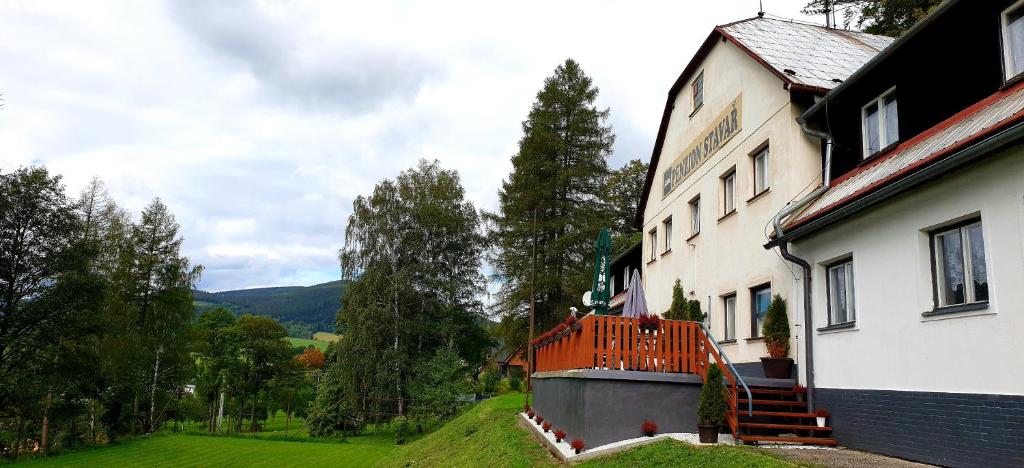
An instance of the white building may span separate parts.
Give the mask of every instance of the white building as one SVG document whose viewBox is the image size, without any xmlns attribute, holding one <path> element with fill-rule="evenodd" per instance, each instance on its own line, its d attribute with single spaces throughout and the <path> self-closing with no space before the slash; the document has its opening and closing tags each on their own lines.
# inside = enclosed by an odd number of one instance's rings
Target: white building
<svg viewBox="0 0 1024 468">
<path fill-rule="evenodd" d="M 890 43 L 890 38 L 788 21 L 757 17 L 714 28 L 670 90 L 637 216 L 645 234 L 643 245 L 644 285 L 651 310 L 663 312 L 670 307 L 672 286 L 678 278 L 689 297 L 701 300 L 712 333 L 729 357 L 740 365 L 741 372 L 758 376 L 765 351 L 759 326 L 773 293 L 788 299 L 791 323 L 800 324 L 793 292 L 795 268 L 763 247 L 771 218 L 789 202 L 809 192 L 820 183 L 822 162 L 821 144 L 805 136 L 796 120 L 808 107 Z"/>
<path fill-rule="evenodd" d="M 818 407 L 829 408 L 834 438 L 845 445 L 943 465 L 966 466 L 1024 466 L 1024 291 L 1024 75 L 1024 2 L 1006 0 L 987 2 L 948 2 L 802 115 L 819 131 L 830 150 L 828 183 L 786 220 L 772 245 L 781 246 L 806 263 L 810 285 L 800 275 L 790 296 L 799 296 L 809 286 L 813 369 L 810 383 Z"/>
</svg>

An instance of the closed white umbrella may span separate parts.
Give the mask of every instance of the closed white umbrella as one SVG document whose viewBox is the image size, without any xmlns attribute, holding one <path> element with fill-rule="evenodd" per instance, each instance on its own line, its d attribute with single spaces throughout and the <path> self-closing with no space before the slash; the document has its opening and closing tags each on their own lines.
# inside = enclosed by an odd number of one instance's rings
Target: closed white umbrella
<svg viewBox="0 0 1024 468">
<path fill-rule="evenodd" d="M 635 270 L 631 276 L 631 280 L 628 289 L 623 309 L 623 317 L 637 317 L 648 314 L 648 308 L 639 272 Z"/>
</svg>

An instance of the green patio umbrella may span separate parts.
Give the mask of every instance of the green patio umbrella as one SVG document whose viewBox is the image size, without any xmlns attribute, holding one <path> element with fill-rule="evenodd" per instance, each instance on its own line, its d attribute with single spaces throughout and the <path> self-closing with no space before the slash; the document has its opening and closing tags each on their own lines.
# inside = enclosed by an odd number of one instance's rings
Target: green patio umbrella
<svg viewBox="0 0 1024 468">
<path fill-rule="evenodd" d="M 611 240 L 607 229 L 602 229 L 599 234 L 594 244 L 595 256 L 595 261 L 593 279 L 591 293 L 591 307 L 594 311 L 596 315 L 607 315 L 609 307 L 610 297 L 610 283 Z"/>
</svg>

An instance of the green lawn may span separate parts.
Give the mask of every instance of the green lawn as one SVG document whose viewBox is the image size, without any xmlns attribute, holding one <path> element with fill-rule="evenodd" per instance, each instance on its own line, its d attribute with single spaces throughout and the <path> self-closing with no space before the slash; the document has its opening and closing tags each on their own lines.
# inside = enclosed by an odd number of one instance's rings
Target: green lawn
<svg viewBox="0 0 1024 468">
<path fill-rule="evenodd" d="M 326 352 L 329 343 L 328 342 L 302 338 L 289 337 L 287 338 L 293 347 L 298 347 L 300 346 L 304 348 L 310 346 L 308 345 L 313 345 L 321 351 Z"/>
<path fill-rule="evenodd" d="M 283 437 L 284 418 L 280 416 L 266 425 L 267 432 L 256 436 L 247 433 L 237 437 L 193 435 L 186 433 L 166 433 L 113 446 L 75 452 L 27 462 L 30 466 L 141 466 L 151 467 L 262 466 L 354 466 L 405 467 L 411 464 L 420 467 L 542 467 L 557 466 L 556 460 L 526 431 L 516 426 L 516 413 L 523 404 L 523 395 L 518 393 L 496 397 L 477 404 L 436 430 L 402 446 L 394 446 L 392 436 L 384 432 L 351 438 L 346 442 L 326 442 L 309 439 L 304 430 L 294 435 L 295 441 L 268 440 L 267 437 Z M 747 447 L 697 447 L 673 441 L 664 441 L 584 463 L 584 467 L 685 466 L 787 467 L 798 465 Z M 199 429 L 185 428 L 189 432 Z M 302 424 L 300 419 L 292 424 Z"/>
</svg>

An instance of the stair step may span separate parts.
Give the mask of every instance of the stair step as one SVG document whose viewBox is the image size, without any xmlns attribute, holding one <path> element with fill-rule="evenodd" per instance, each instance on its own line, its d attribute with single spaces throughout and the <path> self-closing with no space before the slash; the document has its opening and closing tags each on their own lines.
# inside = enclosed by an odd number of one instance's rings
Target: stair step
<svg viewBox="0 0 1024 468">
<path fill-rule="evenodd" d="M 784 395 L 793 395 L 796 393 L 789 389 L 756 388 L 751 388 L 750 391 L 754 394 L 761 394 Z"/>
<path fill-rule="evenodd" d="M 772 436 L 760 436 L 740 434 L 738 438 L 745 443 L 754 442 L 784 442 L 821 445 L 837 445 L 837 441 L 835 439 L 828 437 L 794 437 Z"/>
<path fill-rule="evenodd" d="M 817 416 L 813 413 L 780 412 L 772 411 L 756 411 L 756 410 L 749 414 L 756 416 L 772 416 L 783 417 L 804 418 L 813 419 Z M 748 415 L 748 412 L 739 407 L 738 414 L 740 417 Z"/>
<path fill-rule="evenodd" d="M 791 406 L 805 406 L 808 404 L 805 402 L 794 401 L 780 400 L 760 400 L 756 399 L 751 401 L 755 405 L 768 405 Z M 751 400 L 743 399 L 738 400 L 740 404 L 746 404 Z"/>
<path fill-rule="evenodd" d="M 739 427 L 753 428 L 774 429 L 808 430 L 827 432 L 832 430 L 832 428 L 827 426 L 822 427 L 814 425 L 788 424 L 762 423 L 739 422 Z"/>
</svg>

